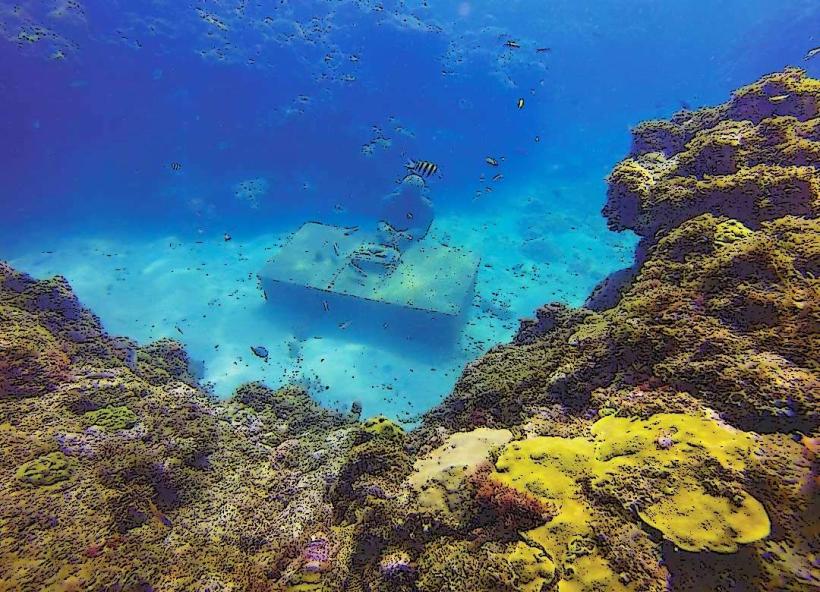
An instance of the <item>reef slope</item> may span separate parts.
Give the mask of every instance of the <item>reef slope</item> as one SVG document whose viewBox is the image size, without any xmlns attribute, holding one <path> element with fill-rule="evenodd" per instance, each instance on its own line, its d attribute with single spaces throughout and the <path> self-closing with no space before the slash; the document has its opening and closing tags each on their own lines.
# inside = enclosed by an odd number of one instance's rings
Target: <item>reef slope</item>
<svg viewBox="0 0 820 592">
<path fill-rule="evenodd" d="M 239 591 L 515 591 L 806 590 L 820 585 L 817 563 L 817 492 L 820 227 L 820 82 L 789 68 L 738 90 L 726 104 L 638 125 L 630 153 L 612 172 L 604 214 L 613 230 L 631 229 L 642 238 L 633 267 L 605 280 L 582 309 L 547 304 L 522 325 L 512 344 L 498 346 L 466 368 L 452 394 L 409 433 L 386 418 L 360 419 L 324 410 L 299 388 L 245 384 L 230 401 L 216 402 L 198 385 L 181 344 L 169 339 L 144 346 L 105 334 L 96 316 L 82 307 L 62 277 L 39 282 L 0 263 L 0 591 Z"/>
</svg>

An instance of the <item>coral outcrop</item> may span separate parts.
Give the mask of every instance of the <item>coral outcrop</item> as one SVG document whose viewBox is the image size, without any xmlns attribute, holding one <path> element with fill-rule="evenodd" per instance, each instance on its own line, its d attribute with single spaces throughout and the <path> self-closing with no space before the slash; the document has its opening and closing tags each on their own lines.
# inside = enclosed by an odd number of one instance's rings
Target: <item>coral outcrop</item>
<svg viewBox="0 0 820 592">
<path fill-rule="evenodd" d="M 300 387 L 245 384 L 227 401 L 217 401 L 201 387 L 182 343 L 168 339 L 145 345 L 107 335 L 94 315 L 80 304 L 63 277 L 37 281 L 0 262 L 0 591 L 338 591 L 396 592 L 799 591 L 820 587 L 816 559 L 818 502 L 820 303 L 820 82 L 789 68 L 737 91 L 728 103 L 637 126 L 629 156 L 612 170 L 604 214 L 613 230 L 633 230 L 641 239 L 634 266 L 607 279 L 581 309 L 548 303 L 522 324 L 512 343 L 496 347 L 467 367 L 450 396 L 409 433 L 385 416 L 359 421 L 361 405 L 348 415 L 322 408 Z"/>
<path fill-rule="evenodd" d="M 420 444 L 444 432 L 470 432 L 478 428 L 509 429 L 516 436 L 501 452 L 489 477 L 551 505 L 557 513 L 537 528 L 522 520 L 521 542 L 546 550 L 556 575 L 553 586 L 560 590 L 629 589 L 642 590 L 689 589 L 798 590 L 819 584 L 810 525 L 817 510 L 815 454 L 810 451 L 820 423 L 819 341 L 820 181 L 820 84 L 797 69 L 786 69 L 738 91 L 726 105 L 677 114 L 669 121 L 648 122 L 635 129 L 631 154 L 612 171 L 604 214 L 613 230 L 632 230 L 641 237 L 635 265 L 603 283 L 585 308 L 575 310 L 553 304 L 540 308 L 535 319 L 523 321 L 513 344 L 497 347 L 467 368 L 452 393 L 440 407 L 428 413 L 414 440 Z M 784 488 L 774 482 L 786 465 L 794 467 Z M 730 569 L 725 555 L 739 556 Z"/>
</svg>

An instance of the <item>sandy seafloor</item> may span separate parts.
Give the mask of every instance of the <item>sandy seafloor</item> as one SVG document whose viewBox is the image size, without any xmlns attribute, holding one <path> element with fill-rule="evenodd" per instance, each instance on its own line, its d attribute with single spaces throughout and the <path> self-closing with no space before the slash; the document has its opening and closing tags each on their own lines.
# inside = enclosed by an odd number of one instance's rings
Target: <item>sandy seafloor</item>
<svg viewBox="0 0 820 592">
<path fill-rule="evenodd" d="M 352 332 L 340 329 L 300 341 L 276 317 L 286 316 L 288 311 L 276 311 L 276 303 L 264 300 L 255 275 L 295 228 L 253 236 L 235 234 L 227 242 L 221 233 L 208 231 L 193 239 L 165 236 L 86 235 L 50 236 L 19 242 L 6 257 L 14 266 L 39 278 L 60 274 L 68 279 L 83 303 L 99 315 L 107 331 L 146 343 L 167 336 L 183 341 L 192 359 L 201 363 L 202 378 L 222 399 L 246 381 L 260 380 L 274 387 L 290 381 L 305 383 L 320 402 L 341 409 L 349 409 L 353 400 L 362 402 L 364 415 L 384 414 L 409 423 L 415 415 L 432 407 L 451 390 L 465 364 L 496 344 L 508 341 L 518 327 L 518 321 L 546 302 L 561 301 L 571 305 L 580 305 L 597 282 L 609 273 L 631 264 L 636 237 L 608 232 L 598 209 L 604 198 L 602 181 L 568 185 L 500 191 L 491 202 L 478 203 L 471 213 L 439 212 L 431 230 L 435 238 L 469 249 L 481 257 L 475 298 L 460 338 L 450 355 L 419 356 L 400 345 L 383 347 L 356 341 Z M 253 355 L 250 346 L 265 346 L 270 354 L 267 362 Z"/>
</svg>

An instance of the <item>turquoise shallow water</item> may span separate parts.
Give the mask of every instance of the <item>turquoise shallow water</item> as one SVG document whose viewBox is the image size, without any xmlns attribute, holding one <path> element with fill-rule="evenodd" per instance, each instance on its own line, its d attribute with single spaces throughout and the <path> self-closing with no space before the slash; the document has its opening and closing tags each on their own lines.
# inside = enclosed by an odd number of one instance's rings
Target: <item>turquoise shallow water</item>
<svg viewBox="0 0 820 592">
<path fill-rule="evenodd" d="M 466 248 L 481 258 L 474 299 L 451 351 L 428 353 L 400 342 L 376 344 L 356 338 L 355 332 L 339 329 L 299 340 L 287 322 L 288 311 L 274 302 L 265 302 L 255 276 L 288 238 L 290 228 L 266 235 L 236 234 L 227 243 L 222 235 L 204 234 L 197 241 L 170 235 L 152 237 L 127 235 L 54 237 L 41 243 L 37 252 L 18 251 L 11 259 L 12 264 L 40 278 L 60 273 L 69 279 L 83 302 L 98 314 L 109 331 L 146 342 L 168 336 L 183 342 L 217 396 L 225 398 L 241 383 L 257 379 L 276 386 L 289 381 L 305 384 L 321 402 L 345 410 L 355 401 L 362 402 L 365 415 L 382 414 L 405 420 L 437 403 L 451 389 L 464 365 L 495 344 L 510 340 L 519 321 L 547 301 L 558 300 L 577 305 L 582 303 L 594 285 L 610 272 L 630 264 L 635 239 L 608 232 L 595 207 L 584 213 L 563 211 L 555 194 L 574 195 L 577 203 L 595 203 L 584 191 L 601 191 L 594 185 L 560 186 L 547 198 L 538 198 L 525 188 L 502 191 L 496 201 L 469 215 L 444 213 L 435 219 L 430 239 Z M 249 348 L 262 344 L 270 353 L 268 361 L 255 356 Z"/>
<path fill-rule="evenodd" d="M 798 63 L 817 40 L 818 7 L 809 0 L 705 3 L 595 2 L 580 8 L 576 2 L 388 2 L 309 0 L 277 3 L 217 2 L 193 6 L 152 2 L 0 2 L 0 206 L 0 256 L 37 277 L 63 274 L 110 331 L 146 341 L 166 336 L 183 341 L 217 395 L 226 398 L 241 381 L 302 382 L 323 402 L 345 408 L 358 399 L 366 412 L 408 418 L 436 403 L 451 389 L 463 365 L 514 333 L 518 320 L 550 300 L 580 305 L 598 280 L 631 263 L 634 237 L 609 234 L 600 213 L 608 170 L 629 150 L 629 128 L 639 121 L 725 100 L 732 88 L 788 63 Z M 467 320 L 451 351 L 425 350 L 400 341 L 375 345 L 342 328 L 297 339 L 288 325 L 288 309 L 262 299 L 255 275 L 288 237 L 306 221 L 374 228 L 381 216 L 381 202 L 404 176 L 408 159 L 431 161 L 441 174 L 426 180 L 436 215 L 430 239 L 462 247 L 482 258 Z M 252 345 L 268 348 L 267 362 L 249 352 Z M 803 63 L 812 74 L 819 67 L 816 60 Z"/>
</svg>

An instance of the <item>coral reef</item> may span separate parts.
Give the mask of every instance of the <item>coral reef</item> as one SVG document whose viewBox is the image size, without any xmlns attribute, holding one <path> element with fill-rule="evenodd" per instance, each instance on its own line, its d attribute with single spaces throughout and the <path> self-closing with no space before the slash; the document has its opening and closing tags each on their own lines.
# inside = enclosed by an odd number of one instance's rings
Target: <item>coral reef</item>
<svg viewBox="0 0 820 592">
<path fill-rule="evenodd" d="M 554 564 L 558 589 L 689 589 L 800 590 L 819 582 L 810 530 L 816 505 L 816 470 L 795 441 L 815 441 L 819 420 L 818 262 L 820 258 L 819 83 L 796 69 L 786 69 L 738 91 L 726 105 L 677 114 L 670 120 L 642 124 L 635 129 L 631 154 L 611 172 L 605 214 L 613 230 L 631 229 L 641 237 L 634 266 L 604 281 L 584 308 L 575 310 L 553 303 L 538 310 L 536 319 L 524 320 L 513 343 L 495 348 L 467 368 L 445 403 L 428 413 L 414 437 L 419 446 L 442 431 L 470 431 L 479 427 L 511 430 L 516 437 L 501 454 L 490 477 L 550 504 L 558 513 L 534 529 L 531 514 L 521 517 L 523 543 L 540 545 Z M 791 465 L 785 489 L 773 477 Z M 729 450 L 743 451 L 742 462 L 728 458 Z M 723 554 L 742 556 L 730 568 Z M 718 436 L 724 432 L 739 440 L 733 445 Z"/>
<path fill-rule="evenodd" d="M 348 415 L 322 408 L 301 387 L 245 384 L 227 401 L 217 401 L 200 386 L 183 345 L 170 339 L 144 345 L 106 334 L 97 318 L 80 304 L 63 277 L 37 281 L 0 262 L 0 591 L 217 591 L 520 592 L 808 590 L 820 586 L 817 553 L 820 334 L 818 308 L 820 285 L 820 82 L 788 68 L 737 91 L 727 103 L 637 126 L 629 156 L 612 171 L 604 214 L 613 230 L 631 229 L 641 237 L 635 264 L 604 281 L 581 309 L 549 303 L 523 322 L 512 343 L 497 346 L 467 367 L 451 394 L 409 433 L 385 416 L 359 422 L 360 404 Z M 251 183 L 236 190 L 253 204 L 258 189 Z"/>
</svg>

